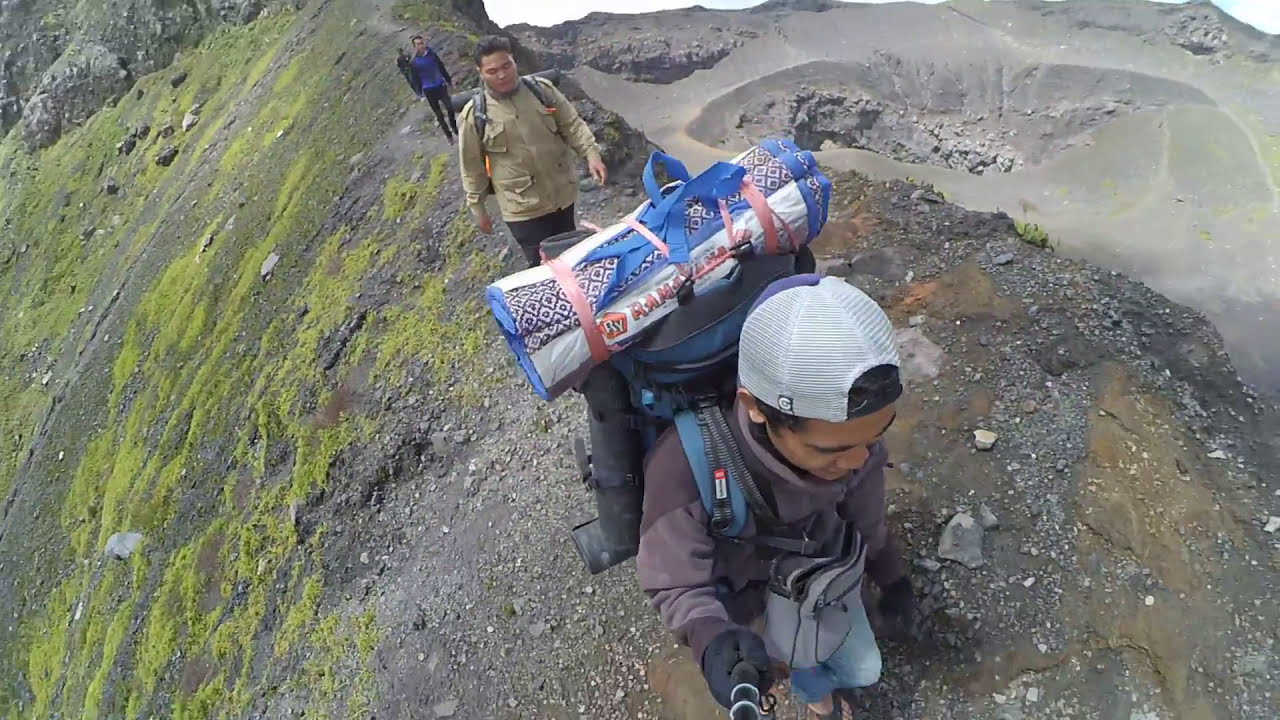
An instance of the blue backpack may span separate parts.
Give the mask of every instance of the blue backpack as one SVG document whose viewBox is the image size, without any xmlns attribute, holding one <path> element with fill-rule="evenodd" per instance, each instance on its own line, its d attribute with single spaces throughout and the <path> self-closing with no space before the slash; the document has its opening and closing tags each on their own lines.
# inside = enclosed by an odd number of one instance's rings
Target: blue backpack
<svg viewBox="0 0 1280 720">
<path fill-rule="evenodd" d="M 725 412 L 736 392 L 738 339 L 747 314 L 761 292 L 772 282 L 794 275 L 813 272 L 816 262 L 806 246 L 798 254 L 747 255 L 717 291 L 690 298 L 648 332 L 645 337 L 610 358 L 625 379 L 631 392 L 631 407 L 638 417 L 646 456 L 661 433 L 674 424 L 695 477 L 705 510 L 712 521 L 713 532 L 734 538 L 745 525 L 749 500 L 741 489 L 747 472 L 730 431 Z"/>
<path fill-rule="evenodd" d="M 629 422 L 615 424 L 639 434 L 639 442 L 612 440 L 610 448 L 592 448 L 595 453 L 625 453 L 637 448 L 642 454 L 624 465 L 639 468 L 663 432 L 674 426 L 679 435 L 714 533 L 727 537 L 737 537 L 751 513 L 768 515 L 768 507 L 750 480 L 730 430 L 725 412 L 736 394 L 738 341 L 746 316 L 762 291 L 772 282 L 794 275 L 814 272 L 816 261 L 811 251 L 805 246 L 797 253 L 775 255 L 750 254 L 740 257 L 738 267 L 711 292 L 683 298 L 677 308 L 645 332 L 645 336 L 613 355 L 609 361 L 625 381 L 627 398 L 616 411 L 629 413 Z M 551 258 L 590 235 L 590 231 L 576 230 L 550 238 L 542 244 L 543 253 Z M 590 476 L 591 458 L 583 438 L 575 442 L 575 456 L 584 481 Z"/>
<path fill-rule="evenodd" d="M 617 429 L 600 438 L 610 446 L 591 449 L 602 457 L 627 459 L 619 465 L 637 472 L 661 435 L 674 426 L 693 472 L 713 535 L 736 538 L 753 516 L 764 529 L 777 520 L 750 475 L 735 442 L 725 413 L 736 393 L 739 336 L 748 313 L 764 289 L 775 281 L 816 271 L 816 260 L 805 242 L 798 247 L 779 254 L 759 253 L 748 243 L 733 250 L 737 264 L 728 275 L 695 294 L 689 284 L 675 292 L 677 307 L 607 359 L 621 379 L 613 381 L 607 394 L 583 390 L 598 424 Z M 644 184 L 651 201 L 651 210 L 641 220 L 671 248 L 670 258 L 677 263 L 677 247 L 687 250 L 694 239 L 685 236 L 683 203 L 695 197 L 704 202 L 733 195 L 741 180 L 730 173 L 736 166 L 722 162 L 692 179 L 677 160 L 656 152 L 645 169 Z M 817 235 L 826 219 L 830 185 L 807 154 L 785 141 L 765 141 L 759 145 L 787 165 L 793 179 L 810 175 L 818 181 L 818 193 L 805 186 L 801 191 L 809 210 L 809 225 L 802 234 L 808 241 Z M 587 233 L 579 230 L 549 239 L 541 245 L 545 256 L 553 257 L 582 240 Z M 592 462 L 581 440 L 575 448 L 584 481 L 592 488 Z M 654 173 L 655 160 L 662 162 L 678 182 L 659 188 Z M 640 511 L 638 506 L 622 515 L 639 529 Z M 710 220 L 697 231 L 700 236 L 718 229 Z M 741 211 L 736 202 L 728 211 Z"/>
</svg>

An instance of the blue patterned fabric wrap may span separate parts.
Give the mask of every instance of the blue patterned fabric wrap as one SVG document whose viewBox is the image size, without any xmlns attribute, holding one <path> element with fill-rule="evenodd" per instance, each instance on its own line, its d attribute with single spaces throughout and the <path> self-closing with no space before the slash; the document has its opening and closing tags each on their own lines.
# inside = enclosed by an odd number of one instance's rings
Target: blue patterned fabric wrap
<svg viewBox="0 0 1280 720">
<path fill-rule="evenodd" d="M 535 369 L 531 358 L 556 338 L 570 332 L 580 332 L 579 317 L 552 274 L 547 270 L 543 279 L 505 290 L 492 283 L 486 290 L 486 300 L 512 352 L 540 396 L 549 400 L 548 390 Z M 766 198 L 795 181 L 806 203 L 808 226 L 792 228 L 805 244 L 813 240 L 826 222 L 831 188 L 830 181 L 821 173 L 813 156 L 788 141 L 768 140 L 748 150 L 737 161 Z M 572 268 L 572 272 L 597 317 L 615 299 L 627 293 L 654 269 L 670 263 L 649 241 L 633 230 L 627 229 L 599 245 Z M 684 202 L 684 229 L 692 248 L 724 229 L 718 203 L 691 197 Z M 740 192 L 724 197 L 734 218 L 752 211 Z M 646 227 L 645 212 L 654 206 L 650 200 L 636 216 Z M 675 182 L 663 190 L 674 191 L 683 183 Z M 590 238 L 582 242 L 599 242 Z"/>
</svg>

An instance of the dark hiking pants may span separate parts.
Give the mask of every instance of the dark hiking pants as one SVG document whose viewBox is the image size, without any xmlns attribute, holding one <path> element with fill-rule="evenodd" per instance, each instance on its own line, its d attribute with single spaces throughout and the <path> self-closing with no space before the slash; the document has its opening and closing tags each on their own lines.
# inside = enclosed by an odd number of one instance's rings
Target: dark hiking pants
<svg viewBox="0 0 1280 720">
<path fill-rule="evenodd" d="M 443 85 L 438 87 L 424 89 L 423 93 L 428 101 L 436 117 L 441 128 L 446 136 L 451 138 L 457 136 L 457 126 L 455 114 L 449 96 L 447 86 Z M 445 112 L 447 112 L 448 120 L 446 124 Z"/>
<path fill-rule="evenodd" d="M 529 267 L 536 267 L 541 263 L 540 246 L 543 241 L 555 235 L 576 230 L 575 207 L 572 203 L 565 208 L 528 220 L 507 222 L 508 228 L 524 254 Z"/>
</svg>

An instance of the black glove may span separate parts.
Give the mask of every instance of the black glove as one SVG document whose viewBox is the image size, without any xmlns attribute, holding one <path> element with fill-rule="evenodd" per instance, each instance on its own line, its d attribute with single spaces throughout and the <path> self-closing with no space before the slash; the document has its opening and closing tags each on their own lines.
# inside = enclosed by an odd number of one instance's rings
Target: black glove
<svg viewBox="0 0 1280 720">
<path fill-rule="evenodd" d="M 759 678 L 756 686 L 762 695 L 771 687 L 772 681 L 769 671 L 769 660 L 763 639 L 748 629 L 739 627 L 724 631 L 714 637 L 704 650 L 701 663 L 704 676 L 714 698 L 722 707 L 729 708 L 732 691 L 736 683 L 732 676 L 734 668 L 740 662 L 746 662 L 755 668 Z"/>
<path fill-rule="evenodd" d="M 891 622 L 906 639 L 917 642 L 926 640 L 929 634 L 925 617 L 916 600 L 914 591 L 909 577 L 903 576 L 883 590 L 878 606 L 882 616 Z"/>
</svg>

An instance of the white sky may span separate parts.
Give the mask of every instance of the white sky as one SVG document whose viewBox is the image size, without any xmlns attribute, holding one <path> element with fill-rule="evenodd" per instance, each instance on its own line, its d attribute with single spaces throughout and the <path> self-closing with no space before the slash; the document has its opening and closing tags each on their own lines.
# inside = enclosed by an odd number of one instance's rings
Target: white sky
<svg viewBox="0 0 1280 720">
<path fill-rule="evenodd" d="M 640 13 L 687 7 L 695 4 L 718 9 L 745 8 L 760 4 L 761 0 L 627 0 L 621 3 L 615 0 L 485 0 L 485 5 L 491 19 L 501 26 L 518 23 L 547 26 L 578 18 L 594 11 L 604 11 L 620 13 Z M 1239 19 L 1269 33 L 1280 34 L 1280 0 L 1214 0 L 1215 4 Z M 889 2 L 895 0 L 857 0 L 862 2 L 875 3 Z M 933 5 L 943 0 L 915 0 Z M 1181 2 L 1185 0 L 1155 0 L 1161 2 Z"/>
</svg>

